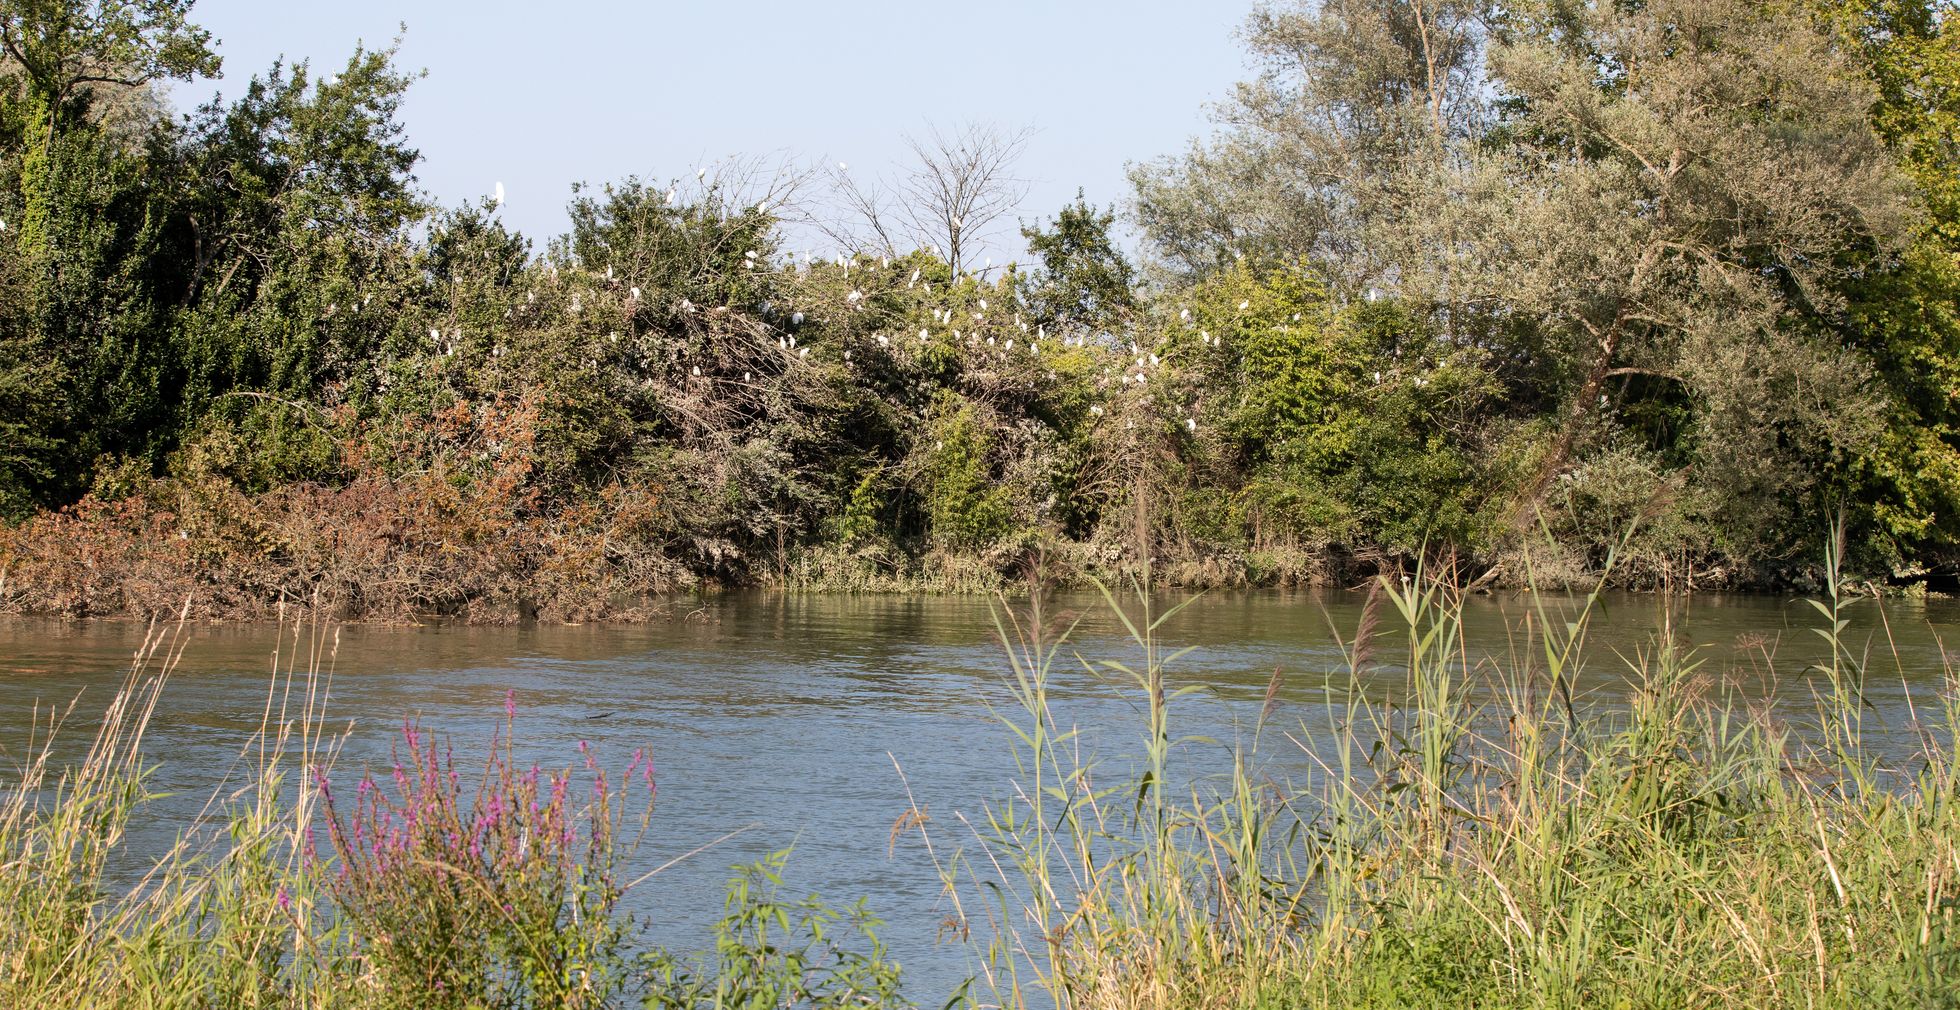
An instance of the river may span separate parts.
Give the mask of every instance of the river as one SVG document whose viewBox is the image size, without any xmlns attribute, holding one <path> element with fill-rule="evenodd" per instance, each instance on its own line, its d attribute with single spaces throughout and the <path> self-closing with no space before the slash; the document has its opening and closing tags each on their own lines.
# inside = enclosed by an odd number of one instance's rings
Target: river
<svg viewBox="0 0 1960 1010">
<path fill-rule="evenodd" d="M 1005 794 L 1012 768 L 1009 738 L 988 707 L 1008 703 L 991 602 L 983 597 L 828 596 L 740 593 L 675 604 L 669 620 L 630 626 L 341 628 L 328 723 L 350 732 L 336 779 L 351 780 L 349 766 L 383 766 L 405 715 L 452 739 L 460 757 L 503 722 L 506 691 L 516 691 L 519 750 L 549 765 L 570 765 L 582 740 L 617 768 L 644 745 L 658 764 L 659 800 L 652 834 L 636 860 L 650 867 L 745 825 L 753 829 L 660 873 L 631 897 L 655 941 L 680 948 L 702 947 L 719 912 L 728 866 L 792 845 L 788 883 L 840 902 L 868 896 L 915 999 L 934 1006 L 969 967 L 964 949 L 935 941 L 947 910 L 935 872 L 914 832 L 891 841 L 910 787 L 942 848 L 971 841 L 957 816 Z M 1262 592 L 1200 596 L 1162 629 L 1168 645 L 1193 649 L 1172 667 L 1172 682 L 1212 688 L 1179 702 L 1178 729 L 1219 741 L 1186 745 L 1193 763 L 1210 765 L 1249 730 L 1275 669 L 1282 675 L 1277 726 L 1320 725 L 1330 672 L 1344 668 L 1333 631 L 1348 635 L 1360 619 L 1363 598 L 1351 594 Z M 1806 703 L 1806 666 L 1824 656 L 1816 612 L 1798 598 L 1703 596 L 1667 604 L 1655 597 L 1609 596 L 1594 625 L 1580 696 L 1607 707 L 1624 694 L 1627 658 L 1653 646 L 1665 615 L 1706 660 L 1704 671 L 1747 697 Z M 154 805 L 138 826 L 137 848 L 160 850 L 203 800 L 259 722 L 276 631 L 268 626 L 197 626 L 149 732 L 150 751 L 162 764 L 152 785 L 175 796 Z M 34 711 L 82 696 L 78 713 L 93 713 L 115 688 L 144 632 L 133 622 L 0 621 L 0 765 L 11 767 L 28 749 Z M 1903 601 L 1855 604 L 1851 640 L 1874 650 L 1869 696 L 1882 733 L 1905 734 L 1908 692 L 1929 700 L 1943 671 L 1941 638 L 1960 648 L 1960 603 Z M 1071 658 L 1055 680 L 1056 705 L 1085 729 L 1087 746 L 1116 760 L 1137 751 L 1136 690 L 1087 672 Z M 1524 656 L 1530 597 L 1496 596 L 1468 602 L 1465 631 L 1478 652 Z M 1077 593 L 1050 605 L 1083 616 L 1072 642 L 1084 659 L 1132 659 L 1135 653 L 1095 596 Z M 1279 737 L 1263 746 L 1280 773 L 1307 769 L 1305 757 Z M 1365 687 L 1382 697 L 1395 692 L 1401 676 L 1386 666 Z"/>
</svg>

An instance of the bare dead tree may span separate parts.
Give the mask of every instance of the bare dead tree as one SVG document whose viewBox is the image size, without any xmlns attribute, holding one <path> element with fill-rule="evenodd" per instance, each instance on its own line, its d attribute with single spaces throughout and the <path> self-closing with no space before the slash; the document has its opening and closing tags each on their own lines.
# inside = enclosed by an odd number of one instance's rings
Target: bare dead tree
<svg viewBox="0 0 1960 1010">
<path fill-rule="evenodd" d="M 948 264 L 956 275 L 962 268 L 964 251 L 985 235 L 987 228 L 1016 209 L 1027 193 L 1027 183 L 1013 174 L 1014 166 L 1025 148 L 1032 131 L 1025 129 L 1007 132 L 989 125 L 967 124 L 950 136 L 934 127 L 923 137 L 908 135 L 904 138 L 916 161 L 912 168 L 898 181 L 899 214 L 918 246 L 942 245 Z"/>
</svg>

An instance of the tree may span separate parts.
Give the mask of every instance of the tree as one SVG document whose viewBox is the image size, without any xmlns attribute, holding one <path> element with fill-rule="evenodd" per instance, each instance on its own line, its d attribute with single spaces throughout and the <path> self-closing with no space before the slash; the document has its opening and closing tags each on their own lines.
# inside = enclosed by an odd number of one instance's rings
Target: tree
<svg viewBox="0 0 1960 1010">
<path fill-rule="evenodd" d="M 1135 270 L 1109 234 L 1116 216 L 1088 205 L 1079 190 L 1075 202 L 1064 207 L 1048 226 L 1024 225 L 1020 231 L 1032 253 L 1041 260 L 1041 270 L 1029 278 L 1024 295 L 1035 319 L 1045 323 L 1058 323 L 1108 331 L 1120 326 L 1135 306 Z"/>
<path fill-rule="evenodd" d="M 969 124 L 949 135 L 934 127 L 923 136 L 906 135 L 904 141 L 914 160 L 892 183 L 861 183 L 841 168 L 832 173 L 832 186 L 846 221 L 818 222 L 822 231 L 854 248 L 870 243 L 894 258 L 911 248 L 928 249 L 945 260 L 955 277 L 966 267 L 966 255 L 975 242 L 984 239 L 989 227 L 1014 211 L 1026 194 L 1026 183 L 1011 173 L 1029 138 L 1029 131 L 1006 132 L 991 126 Z"/>
<path fill-rule="evenodd" d="M 27 211 L 20 230 L 22 249 L 34 249 L 46 240 L 46 175 L 55 138 L 71 122 L 86 114 L 96 88 L 138 90 L 157 80 L 182 80 L 219 74 L 222 60 L 209 49 L 210 33 L 187 20 L 195 0 L 0 0 L 0 50 L 17 66 L 24 89 L 25 119 L 38 128 L 38 155 L 25 158 L 22 172 Z"/>
<path fill-rule="evenodd" d="M 1841 460 L 1872 444 L 1878 410 L 1867 361 L 1820 324 L 1844 320 L 1840 282 L 1889 263 L 1911 221 L 1910 193 L 1867 117 L 1875 95 L 1835 42 L 1800 11 L 1739 0 L 1658 0 L 1645 4 L 1528 2 L 1488 8 L 1436 0 L 1335 0 L 1312 7 L 1264 8 L 1247 23 L 1248 43 L 1265 67 L 1223 110 L 1223 137 L 1183 158 L 1137 170 L 1139 221 L 1174 273 L 1192 275 L 1245 254 L 1299 257 L 1347 300 L 1375 288 L 1415 311 L 1443 344 L 1490 354 L 1516 405 L 1546 421 L 1533 474 L 1523 481 L 1510 514 L 1524 526 L 1550 483 L 1583 454 L 1630 438 L 1657 437 L 1673 465 L 1720 492 L 1736 555 L 1759 561 L 1788 552 L 1796 514 L 1817 506 L 1839 472 L 1816 461 Z M 1688 410 L 1686 423 L 1641 429 L 1636 422 L 1650 401 Z"/>
</svg>

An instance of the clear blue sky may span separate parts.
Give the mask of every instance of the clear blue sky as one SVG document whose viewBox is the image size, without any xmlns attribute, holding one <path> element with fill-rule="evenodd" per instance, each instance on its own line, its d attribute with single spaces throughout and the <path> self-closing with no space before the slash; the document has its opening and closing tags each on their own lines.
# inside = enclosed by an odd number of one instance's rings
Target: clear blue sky
<svg viewBox="0 0 1960 1010">
<path fill-rule="evenodd" d="M 1181 150 L 1189 137 L 1209 131 L 1204 109 L 1246 74 L 1234 33 L 1251 2 L 1013 0 L 975 6 L 876 0 L 869 2 L 505 2 L 501 0 L 334 0 L 307 3 L 201 0 L 192 15 L 221 41 L 225 80 L 180 86 L 172 99 L 185 109 L 219 92 L 232 97 L 276 58 L 311 59 L 318 70 L 338 69 L 358 41 L 385 46 L 406 22 L 401 64 L 429 74 L 413 88 L 403 114 L 412 140 L 423 153 L 422 186 L 449 205 L 507 187 L 506 219 L 536 239 L 562 232 L 572 182 L 605 182 L 635 173 L 660 179 L 684 176 L 704 160 L 741 153 L 849 163 L 853 173 L 888 174 L 903 158 L 902 133 L 974 121 L 1035 130 L 1019 170 L 1032 186 L 1020 216 L 1049 215 L 1082 187 L 1092 202 L 1106 204 L 1127 197 L 1124 163 Z M 991 246 L 1010 257 L 1022 250 L 1010 225 Z"/>
</svg>

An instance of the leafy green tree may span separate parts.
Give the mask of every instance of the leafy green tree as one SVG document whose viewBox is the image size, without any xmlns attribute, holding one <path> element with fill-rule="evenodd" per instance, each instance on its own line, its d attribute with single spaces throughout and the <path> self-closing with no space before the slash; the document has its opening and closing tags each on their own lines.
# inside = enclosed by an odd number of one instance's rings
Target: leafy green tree
<svg viewBox="0 0 1960 1010">
<path fill-rule="evenodd" d="M 1033 318 L 1043 324 L 1084 328 L 1107 333 L 1122 328 L 1136 307 L 1136 279 L 1134 269 L 1110 234 L 1116 218 L 1112 211 L 1100 211 L 1086 203 L 1080 190 L 1074 202 L 1064 207 L 1047 226 L 1023 226 L 1021 231 L 1031 253 L 1040 259 L 1043 268 L 1026 280 L 1023 294 Z"/>
<path fill-rule="evenodd" d="M 24 121 L 27 153 L 21 164 L 25 211 L 19 235 L 22 250 L 36 250 L 50 240 L 50 176 L 61 168 L 52 157 L 56 139 L 70 125 L 85 120 L 98 89 L 140 89 L 157 80 L 182 80 L 218 74 L 222 61 L 209 49 L 210 33 L 187 20 L 194 0 L 8 0 L 0 5 L 0 48 L 16 67 L 23 93 L 13 97 L 20 107 L 13 113 Z"/>
</svg>

